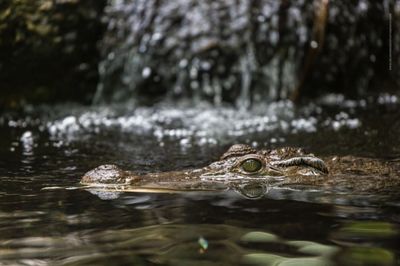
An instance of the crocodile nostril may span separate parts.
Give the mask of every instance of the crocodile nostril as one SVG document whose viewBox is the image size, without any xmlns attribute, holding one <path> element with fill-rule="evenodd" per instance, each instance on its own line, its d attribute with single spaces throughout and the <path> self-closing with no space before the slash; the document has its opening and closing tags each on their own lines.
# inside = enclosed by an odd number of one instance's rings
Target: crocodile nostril
<svg viewBox="0 0 400 266">
<path fill-rule="evenodd" d="M 105 170 L 119 169 L 118 168 L 116 165 L 109 164 L 105 164 L 107 165 L 102 165 L 98 167 L 98 169 Z"/>
</svg>

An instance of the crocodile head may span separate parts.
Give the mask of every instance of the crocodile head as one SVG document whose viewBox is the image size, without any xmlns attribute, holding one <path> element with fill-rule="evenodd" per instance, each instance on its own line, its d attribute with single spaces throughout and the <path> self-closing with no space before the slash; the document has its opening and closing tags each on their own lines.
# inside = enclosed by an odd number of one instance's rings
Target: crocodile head
<svg viewBox="0 0 400 266">
<path fill-rule="evenodd" d="M 128 185 L 132 187 L 172 188 L 177 190 L 198 189 L 218 189 L 219 187 L 226 188 L 223 184 L 230 183 L 243 184 L 252 180 L 262 181 L 263 180 L 279 180 L 294 176 L 319 176 L 328 174 L 328 170 L 324 162 L 320 159 L 311 154 L 307 154 L 301 149 L 291 147 L 268 150 L 257 150 L 247 145 L 241 144 L 237 144 L 232 146 L 222 155 L 218 161 L 214 162 L 209 165 L 202 168 L 180 171 L 163 172 L 143 174 L 141 175 L 128 171 L 124 171 L 114 165 L 102 165 L 86 173 L 81 180 L 81 184 L 92 185 Z"/>
<path fill-rule="evenodd" d="M 323 161 L 311 154 L 306 154 L 302 149 L 289 147 L 269 150 L 257 150 L 247 145 L 241 144 L 237 144 L 232 146 L 221 156 L 220 160 L 215 162 L 204 168 L 204 172 L 201 176 L 202 178 L 234 180 L 235 179 L 245 179 L 268 178 L 292 176 L 294 175 L 298 176 L 323 175 L 328 173 L 328 169 Z"/>
</svg>

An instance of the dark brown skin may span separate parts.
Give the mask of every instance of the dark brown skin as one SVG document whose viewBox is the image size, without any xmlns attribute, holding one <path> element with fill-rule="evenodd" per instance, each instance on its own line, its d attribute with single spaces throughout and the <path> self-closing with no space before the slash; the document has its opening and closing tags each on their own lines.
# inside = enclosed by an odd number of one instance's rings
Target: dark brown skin
<svg viewBox="0 0 400 266">
<path fill-rule="evenodd" d="M 236 144 L 223 154 L 219 160 L 203 168 L 180 171 L 163 172 L 140 175 L 127 171 L 122 170 L 114 165 L 102 165 L 86 173 L 82 178 L 81 183 L 90 186 L 119 186 L 119 190 L 138 190 L 142 189 L 153 190 L 185 191 L 190 190 L 216 190 L 235 189 L 250 195 L 261 193 L 266 186 L 285 187 L 315 187 L 320 189 L 363 192 L 374 191 L 380 191 L 400 185 L 400 167 L 398 162 L 386 162 L 364 158 L 359 158 L 350 156 L 342 157 L 330 157 L 323 160 L 311 154 L 307 154 L 301 149 L 289 147 L 270 150 L 257 150 L 247 145 Z"/>
</svg>

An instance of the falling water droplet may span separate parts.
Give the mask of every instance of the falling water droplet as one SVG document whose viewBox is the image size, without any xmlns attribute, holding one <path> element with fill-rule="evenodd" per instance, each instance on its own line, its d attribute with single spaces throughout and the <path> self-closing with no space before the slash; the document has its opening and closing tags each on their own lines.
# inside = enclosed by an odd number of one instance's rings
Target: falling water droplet
<svg viewBox="0 0 400 266">
<path fill-rule="evenodd" d="M 151 74 L 152 71 L 150 67 L 146 67 L 142 70 L 142 74 L 143 78 L 148 78 Z"/>
<path fill-rule="evenodd" d="M 312 40 L 310 44 L 311 48 L 315 49 L 318 48 L 318 41 L 317 43 L 314 39 L 313 42 Z"/>
</svg>

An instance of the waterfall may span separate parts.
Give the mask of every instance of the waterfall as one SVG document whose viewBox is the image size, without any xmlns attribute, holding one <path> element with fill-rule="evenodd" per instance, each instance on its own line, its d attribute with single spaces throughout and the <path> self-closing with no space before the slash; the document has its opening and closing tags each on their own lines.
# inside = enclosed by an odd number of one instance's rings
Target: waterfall
<svg viewBox="0 0 400 266">
<path fill-rule="evenodd" d="M 313 82 L 307 92 L 314 92 L 318 89 L 346 90 L 345 84 L 353 89 L 363 89 L 373 76 L 375 65 L 359 64 L 370 58 L 364 54 L 370 52 L 372 59 L 376 57 L 381 46 L 376 46 L 373 38 L 379 38 L 383 27 L 370 30 L 370 40 L 356 30 L 365 24 L 371 11 L 375 12 L 383 9 L 384 3 L 370 3 L 365 0 L 361 0 L 357 3 L 334 3 L 327 0 L 316 0 L 309 2 L 302 0 L 287 1 L 263 0 L 256 1 L 234 0 L 178 0 L 172 1 L 150 0 L 114 0 L 109 2 L 105 12 L 107 31 L 100 45 L 103 59 L 99 66 L 100 79 L 94 103 L 128 101 L 136 103 L 152 103 L 158 100 L 166 100 L 187 99 L 195 104 L 199 101 L 208 101 L 217 105 L 231 103 L 244 110 L 254 102 L 267 102 L 288 98 L 296 99 L 304 92 L 303 87 L 307 80 Z M 357 75 L 345 79 L 345 68 L 350 67 Z M 325 31 L 330 27 L 331 32 Z M 332 25 L 336 25 L 333 31 Z"/>
</svg>

